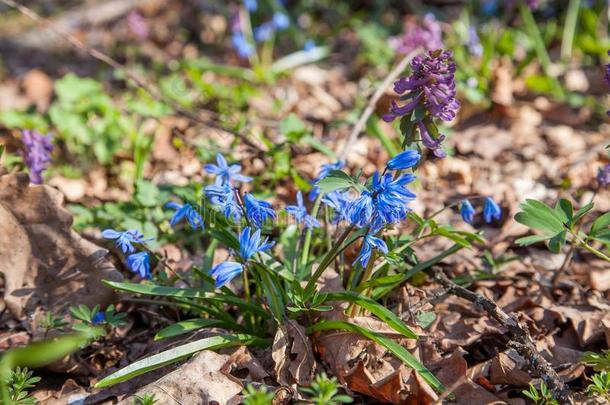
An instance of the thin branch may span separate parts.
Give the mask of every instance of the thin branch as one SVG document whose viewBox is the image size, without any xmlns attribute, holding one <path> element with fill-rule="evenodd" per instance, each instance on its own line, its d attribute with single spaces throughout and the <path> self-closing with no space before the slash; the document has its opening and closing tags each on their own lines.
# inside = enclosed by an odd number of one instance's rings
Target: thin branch
<svg viewBox="0 0 610 405">
<path fill-rule="evenodd" d="M 530 370 L 537 373 L 543 380 L 549 388 L 557 401 L 562 404 L 573 404 L 569 388 L 562 381 L 551 365 L 539 353 L 527 329 L 521 326 L 514 315 L 509 315 L 498 307 L 496 303 L 482 295 L 473 292 L 456 284 L 447 278 L 441 270 L 433 269 L 435 275 L 435 279 L 443 286 L 447 288 L 448 293 L 466 299 L 487 312 L 489 316 L 493 318 L 509 331 L 511 339 L 509 345 L 513 347 L 523 358 L 527 360 Z"/>
<path fill-rule="evenodd" d="M 366 123 L 373 112 L 378 101 L 392 82 L 396 80 L 401 73 L 403 72 L 414 57 L 422 51 L 418 47 L 417 49 L 407 54 L 385 78 L 381 85 L 377 89 L 373 95 L 369 100 L 365 109 L 350 133 L 344 146 L 339 155 L 339 160 L 344 160 L 347 156 L 358 136 L 363 129 Z"/>
</svg>

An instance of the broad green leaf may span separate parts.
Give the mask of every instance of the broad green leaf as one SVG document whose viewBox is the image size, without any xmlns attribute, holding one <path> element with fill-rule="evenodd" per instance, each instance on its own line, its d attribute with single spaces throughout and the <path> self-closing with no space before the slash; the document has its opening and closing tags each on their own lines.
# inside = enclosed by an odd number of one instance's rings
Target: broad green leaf
<svg viewBox="0 0 610 405">
<path fill-rule="evenodd" d="M 606 213 L 598 217 L 593 223 L 591 227 L 590 234 L 593 236 L 595 236 L 600 232 L 604 230 L 610 226 L 610 212 L 606 212 Z"/>
<path fill-rule="evenodd" d="M 514 217 L 517 221 L 529 227 L 540 230 L 545 230 L 555 234 L 562 231 L 564 227 L 563 223 L 560 218 L 554 210 L 538 200 L 527 199 L 520 207 L 524 211 L 519 213 Z"/>
<path fill-rule="evenodd" d="M 529 236 L 523 237 L 516 240 L 515 243 L 516 243 L 521 246 L 525 246 L 547 240 L 553 237 L 553 235 L 531 235 Z"/>
<path fill-rule="evenodd" d="M 309 131 L 305 123 L 295 114 L 291 113 L 284 119 L 280 123 L 280 131 L 285 137 L 294 142 L 298 141 L 302 137 L 308 133 Z"/>
<path fill-rule="evenodd" d="M 366 309 L 386 323 L 395 330 L 408 338 L 417 339 L 417 334 L 410 329 L 397 315 L 385 307 L 373 300 L 367 297 L 351 291 L 329 292 L 325 301 L 346 301 L 354 303 Z"/>
<path fill-rule="evenodd" d="M 573 214 L 573 207 L 570 201 L 566 199 L 560 199 L 558 203 L 556 204 L 555 209 L 556 213 L 563 223 L 568 224 L 572 224 Z"/>
<path fill-rule="evenodd" d="M 196 330 L 203 328 L 214 326 L 218 326 L 223 324 L 223 322 L 218 320 L 212 319 L 196 318 L 178 322 L 162 329 L 155 336 L 154 340 L 160 340 L 169 338 L 177 336 Z"/>
<path fill-rule="evenodd" d="M 104 378 L 95 385 L 95 388 L 104 388 L 130 379 L 134 377 L 162 367 L 182 360 L 202 350 L 213 350 L 227 347 L 255 345 L 263 347 L 268 345 L 268 341 L 248 335 L 240 334 L 234 335 L 221 335 L 206 338 L 174 348 L 135 362 L 128 366 Z"/>
<path fill-rule="evenodd" d="M 354 185 L 355 180 L 343 171 L 337 170 L 332 170 L 327 177 L 319 181 L 316 185 L 320 188 L 322 192 L 327 193 L 337 190 L 342 189 L 348 188 Z"/>
<path fill-rule="evenodd" d="M 437 392 L 442 392 L 446 389 L 443 385 L 419 360 L 403 347 L 393 340 L 380 333 L 372 331 L 363 327 L 343 321 L 321 321 L 311 327 L 311 331 L 344 330 L 357 333 L 383 346 L 391 352 L 408 366 L 413 369 Z"/>
<path fill-rule="evenodd" d="M 565 245 L 567 234 L 567 230 L 563 230 L 565 231 L 560 232 L 554 236 L 549 240 L 549 249 L 554 253 L 558 253 L 562 250 L 560 249 Z"/>
</svg>

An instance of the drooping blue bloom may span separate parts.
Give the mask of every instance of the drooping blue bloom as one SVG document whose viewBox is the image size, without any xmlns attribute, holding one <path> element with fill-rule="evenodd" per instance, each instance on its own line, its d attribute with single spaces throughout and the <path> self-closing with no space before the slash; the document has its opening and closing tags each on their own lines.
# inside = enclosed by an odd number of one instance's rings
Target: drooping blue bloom
<svg viewBox="0 0 610 405">
<path fill-rule="evenodd" d="M 242 216 L 242 210 L 236 199 L 234 191 L 228 183 L 225 183 L 220 185 L 210 185 L 205 187 L 204 191 L 206 196 L 213 205 L 221 209 L 224 215 L 228 219 L 230 218 L 237 222 Z"/>
<path fill-rule="evenodd" d="M 145 239 L 142 233 L 135 229 L 131 229 L 126 231 L 120 232 L 116 231 L 112 229 L 106 229 L 102 231 L 102 235 L 105 239 L 114 240 L 116 245 L 120 248 L 122 252 L 126 254 L 135 252 L 135 247 L 131 244 L 136 243 L 142 244 L 153 239 L 154 238 L 147 238 Z"/>
<path fill-rule="evenodd" d="M 474 216 L 475 211 L 472 205 L 469 200 L 465 199 L 461 201 L 460 210 L 460 214 L 463 220 L 468 223 L 472 224 Z"/>
<path fill-rule="evenodd" d="M 252 12 L 256 11 L 258 7 L 258 3 L 257 0 L 245 0 L 243 1 L 244 5 L 248 11 Z"/>
<path fill-rule="evenodd" d="M 251 56 L 254 52 L 254 47 L 248 40 L 243 33 L 239 32 L 234 32 L 231 38 L 232 44 L 241 59 L 246 59 Z"/>
<path fill-rule="evenodd" d="M 275 12 L 273 15 L 272 19 L 274 27 L 279 31 L 280 31 L 284 30 L 288 28 L 290 24 L 290 21 L 287 15 L 283 13 L 279 12 Z"/>
<path fill-rule="evenodd" d="M 241 257 L 245 261 L 249 260 L 252 256 L 258 252 L 262 252 L 271 248 L 275 245 L 275 242 L 269 241 L 267 237 L 261 240 L 261 232 L 258 228 L 253 234 L 250 227 L 245 227 L 242 231 L 239 238 L 240 246 L 239 252 Z"/>
<path fill-rule="evenodd" d="M 91 320 L 91 323 L 94 325 L 98 325 L 103 323 L 106 322 L 106 316 L 105 312 L 101 311 L 99 311 L 95 313 Z"/>
<path fill-rule="evenodd" d="M 416 166 L 420 160 L 421 157 L 418 151 L 414 150 L 406 150 L 395 156 L 395 157 L 388 161 L 387 166 L 388 170 L 402 170 L 410 168 Z"/>
<path fill-rule="evenodd" d="M 319 221 L 315 218 L 308 214 L 306 208 L 303 203 L 302 193 L 299 191 L 297 194 L 297 205 L 291 205 L 286 207 L 286 212 L 294 217 L 295 221 L 299 224 L 304 223 L 305 228 L 310 228 L 319 227 L 320 225 Z"/>
<path fill-rule="evenodd" d="M 345 161 L 340 160 L 333 163 L 323 164 L 320 169 L 318 176 L 310 183 L 314 186 L 311 190 L 308 196 L 309 201 L 313 201 L 317 198 L 320 193 L 320 188 L 315 185 L 317 183 L 328 176 L 332 170 L 341 170 L 345 165 Z"/>
<path fill-rule="evenodd" d="M 369 223 L 371 219 L 373 212 L 373 199 L 369 191 L 363 191 L 361 195 L 348 206 L 347 211 L 347 215 L 350 222 L 354 225 L 358 227 L 363 227 Z"/>
<path fill-rule="evenodd" d="M 251 224 L 258 228 L 262 227 L 264 222 L 268 219 L 275 219 L 275 213 L 270 202 L 265 201 L 256 199 L 251 193 L 246 193 L 244 197 L 245 202 L 246 215 Z"/>
<path fill-rule="evenodd" d="M 316 48 L 315 40 L 309 39 L 305 42 L 303 49 L 305 52 L 309 52 Z"/>
<path fill-rule="evenodd" d="M 176 211 L 170 220 L 170 225 L 173 227 L 177 225 L 181 220 L 186 219 L 190 225 L 193 230 L 197 230 L 199 228 L 203 231 L 204 225 L 203 219 L 198 211 L 191 205 L 187 203 L 181 205 L 175 202 L 171 201 L 165 204 L 165 208 L 175 209 Z"/>
<path fill-rule="evenodd" d="M 370 234 L 368 234 L 364 237 L 360 253 L 359 254 L 354 262 L 354 264 L 358 262 L 364 267 L 366 267 L 370 259 L 372 253 L 372 249 L 377 249 L 386 255 L 388 252 L 388 248 L 385 242 L 380 238 L 374 236 Z"/>
<path fill-rule="evenodd" d="M 272 22 L 267 22 L 262 24 L 255 28 L 253 32 L 254 38 L 257 42 L 261 42 L 269 40 L 273 35 L 275 31 L 275 27 Z"/>
<path fill-rule="evenodd" d="M 215 282 L 215 287 L 219 288 L 223 286 L 229 282 L 243 271 L 243 267 L 242 264 L 235 262 L 224 262 L 219 264 L 214 267 L 209 271 L 209 275 L 214 278 Z"/>
<path fill-rule="evenodd" d="M 332 219 L 332 223 L 335 224 L 345 220 L 346 221 L 349 219 L 348 214 L 348 209 L 352 201 L 349 196 L 349 192 L 334 191 L 329 193 L 328 193 L 323 197 L 321 201 L 325 204 L 330 207 L 334 210 L 334 214 Z"/>
<path fill-rule="evenodd" d="M 484 221 L 489 224 L 494 220 L 498 220 L 501 218 L 502 214 L 501 208 L 498 205 L 492 198 L 486 197 L 484 201 L 484 205 L 483 210 Z"/>
<path fill-rule="evenodd" d="M 127 256 L 127 264 L 132 272 L 138 274 L 141 278 L 145 279 L 149 279 L 151 276 L 149 258 L 149 252 L 138 252 Z"/>
<path fill-rule="evenodd" d="M 233 181 L 246 182 L 252 181 L 252 177 L 245 176 L 240 174 L 241 169 L 241 165 L 238 164 L 228 165 L 226 160 L 221 153 L 217 153 L 216 159 L 217 163 L 216 165 L 212 164 L 205 164 L 205 170 L 209 173 L 216 175 L 215 185 L 227 184 L 232 185 Z"/>
</svg>

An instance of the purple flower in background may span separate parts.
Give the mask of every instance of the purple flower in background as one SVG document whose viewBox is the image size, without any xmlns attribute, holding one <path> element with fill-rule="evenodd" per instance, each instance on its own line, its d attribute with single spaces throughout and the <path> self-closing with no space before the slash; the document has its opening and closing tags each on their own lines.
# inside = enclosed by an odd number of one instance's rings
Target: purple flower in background
<svg viewBox="0 0 610 405">
<path fill-rule="evenodd" d="M 136 10 L 132 10 L 127 17 L 127 23 L 130 31 L 141 39 L 147 38 L 149 34 L 149 28 L 148 24 L 142 15 Z"/>
<path fill-rule="evenodd" d="M 120 249 L 123 253 L 131 253 L 135 252 L 135 248 L 132 244 L 134 243 L 143 244 L 148 241 L 152 240 L 154 238 L 147 238 L 145 239 L 143 234 L 139 231 L 135 229 L 130 229 L 126 231 L 120 232 L 116 231 L 112 229 L 106 229 L 102 231 L 102 236 L 106 239 L 115 240 L 115 243 Z"/>
<path fill-rule="evenodd" d="M 461 202 L 460 212 L 462 219 L 467 223 L 472 224 L 474 217 L 475 210 L 469 200 L 465 199 Z"/>
<path fill-rule="evenodd" d="M 501 208 L 498 205 L 492 198 L 486 197 L 484 201 L 484 206 L 483 211 L 484 221 L 489 224 L 494 220 L 498 220 L 501 218 L 502 214 Z"/>
<path fill-rule="evenodd" d="M 396 118 L 412 112 L 416 106 L 422 103 L 430 115 L 445 121 L 449 121 L 455 118 L 458 109 L 460 105 L 456 99 L 455 72 L 456 67 L 453 61 L 451 51 L 431 51 L 426 55 L 417 55 L 411 63 L 412 73 L 408 78 L 404 77 L 395 82 L 394 87 L 395 92 L 401 95 L 409 90 L 410 101 L 402 107 L 393 102 L 389 112 L 382 118 L 387 122 L 391 122 Z"/>
<path fill-rule="evenodd" d="M 218 288 L 222 287 L 229 282 L 243 271 L 243 267 L 240 263 L 232 262 L 224 262 L 219 264 L 214 267 L 209 271 L 209 275 L 215 280 L 215 287 Z"/>
<path fill-rule="evenodd" d="M 191 205 L 187 203 L 183 205 L 182 205 L 172 201 L 166 203 L 165 208 L 175 209 L 176 211 L 170 220 L 170 225 L 173 227 L 177 225 L 182 219 L 186 219 L 188 223 L 189 223 L 193 230 L 197 230 L 199 227 L 202 231 L 204 227 L 203 219 L 198 211 Z"/>
<path fill-rule="evenodd" d="M 404 33 L 402 37 L 395 37 L 391 39 L 390 44 L 399 54 L 407 54 L 420 47 L 427 51 L 431 51 L 443 48 L 442 35 L 442 31 L 441 26 L 433 14 L 426 14 L 420 23 L 412 19 L 408 20 L 405 24 Z"/>
<path fill-rule="evenodd" d="M 134 273 L 138 274 L 141 278 L 146 279 L 150 279 L 151 277 L 149 258 L 149 252 L 140 252 L 132 254 L 127 257 L 127 264 L 130 270 Z"/>
<path fill-rule="evenodd" d="M 606 165 L 598 169 L 598 172 L 596 178 L 598 182 L 601 187 L 606 187 L 610 186 L 610 164 L 606 164 Z"/>
<path fill-rule="evenodd" d="M 252 181 L 252 177 L 245 176 L 240 174 L 241 170 L 241 165 L 238 164 L 228 165 L 226 160 L 221 153 L 217 153 L 216 158 L 217 164 L 206 164 L 205 169 L 208 173 L 216 175 L 216 185 L 227 184 L 231 185 L 233 181 L 246 182 Z"/>
<path fill-rule="evenodd" d="M 308 214 L 305 206 L 304 206 L 302 193 L 299 191 L 297 194 L 297 205 L 291 205 L 286 207 L 285 209 L 287 213 L 294 217 L 294 218 L 298 224 L 304 223 L 305 227 L 308 228 L 320 227 L 320 224 L 318 220 L 309 214 Z"/>
<path fill-rule="evenodd" d="M 279 12 L 275 12 L 273 15 L 272 19 L 274 27 L 279 31 L 282 31 L 288 28 L 290 24 L 290 21 L 287 15 L 283 13 Z"/>
<path fill-rule="evenodd" d="M 240 58 L 246 59 L 254 53 L 254 47 L 246 38 L 243 33 L 239 32 L 233 33 L 231 38 L 233 46 L 237 52 Z"/>
<path fill-rule="evenodd" d="M 345 165 L 345 161 L 340 160 L 333 163 L 323 164 L 320 169 L 318 176 L 310 183 L 314 186 L 311 190 L 308 196 L 309 201 L 312 201 L 316 199 L 320 193 L 320 188 L 315 185 L 317 183 L 328 176 L 332 170 L 341 170 Z"/>
<path fill-rule="evenodd" d="M 377 249 L 386 255 L 388 252 L 388 248 L 385 242 L 380 238 L 374 236 L 370 234 L 368 234 L 364 237 L 362 245 L 361 250 L 354 263 L 360 262 L 362 267 L 366 267 L 370 259 L 372 253 L 372 249 Z"/>
<path fill-rule="evenodd" d="M 471 26 L 468 30 L 468 37 L 466 45 L 472 56 L 479 57 L 483 54 L 483 48 L 481 44 L 480 39 L 477 32 L 475 27 Z"/>
<path fill-rule="evenodd" d="M 52 136 L 45 136 L 34 130 L 24 130 L 22 134 L 22 141 L 24 145 L 24 150 L 23 155 L 25 163 L 28 166 L 30 174 L 30 181 L 35 184 L 43 184 L 42 174 L 51 160 L 51 153 L 53 149 L 52 140 Z"/>
<path fill-rule="evenodd" d="M 275 28 L 272 22 L 267 22 L 262 24 L 255 28 L 253 33 L 254 37 L 257 42 L 261 42 L 269 40 L 275 32 Z"/>
</svg>

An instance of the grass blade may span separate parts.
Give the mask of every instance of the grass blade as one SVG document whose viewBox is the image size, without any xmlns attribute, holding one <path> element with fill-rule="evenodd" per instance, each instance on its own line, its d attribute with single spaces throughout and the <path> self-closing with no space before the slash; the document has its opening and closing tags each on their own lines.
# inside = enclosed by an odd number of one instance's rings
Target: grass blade
<svg viewBox="0 0 610 405">
<path fill-rule="evenodd" d="M 159 340 L 171 338 L 177 336 L 188 333 L 192 331 L 207 327 L 216 326 L 220 326 L 224 324 L 224 322 L 218 320 L 212 319 L 197 318 L 195 319 L 191 319 L 175 323 L 171 325 L 160 330 L 155 336 L 154 340 Z"/>
</svg>

